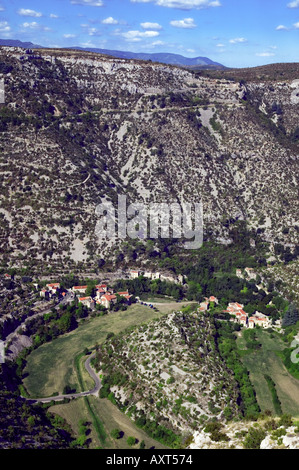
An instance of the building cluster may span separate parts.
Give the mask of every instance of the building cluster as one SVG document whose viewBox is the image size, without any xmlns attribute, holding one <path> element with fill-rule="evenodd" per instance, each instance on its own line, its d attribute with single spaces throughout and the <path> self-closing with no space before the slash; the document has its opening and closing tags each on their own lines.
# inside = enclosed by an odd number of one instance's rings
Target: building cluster
<svg viewBox="0 0 299 470">
<path fill-rule="evenodd" d="M 157 272 L 144 271 L 138 270 L 131 270 L 129 274 L 131 279 L 135 279 L 141 276 L 154 280 L 158 279 L 162 281 L 173 282 L 173 283 L 182 284 L 184 283 L 184 276 L 182 275 L 175 276 L 173 275 Z"/>
<path fill-rule="evenodd" d="M 59 295 L 60 294 L 62 295 L 60 283 L 49 283 L 51 284 L 47 284 L 45 288 L 43 288 L 40 292 L 40 296 L 47 299 L 51 299 Z"/>
<path fill-rule="evenodd" d="M 269 328 L 272 324 L 272 320 L 267 316 L 257 311 L 254 314 L 250 315 L 243 310 L 244 306 L 245 305 L 234 302 L 235 303 L 230 303 L 225 311 L 229 313 L 233 317 L 232 320 L 240 324 L 245 327 L 254 328 L 255 326 L 259 326 L 265 328 Z"/>
<path fill-rule="evenodd" d="M 112 305 L 116 303 L 119 297 L 125 299 L 126 302 L 129 303 L 132 296 L 128 291 L 120 292 L 115 292 L 105 284 L 97 285 L 95 287 L 95 294 L 92 296 L 87 296 L 86 293 L 88 286 L 86 285 L 74 286 L 68 290 L 62 290 L 59 283 L 55 283 L 53 284 L 47 284 L 45 288 L 40 291 L 40 296 L 49 299 L 60 296 L 65 297 L 67 293 L 71 293 L 78 297 L 78 301 L 89 308 L 93 309 L 97 305 L 101 305 L 108 309 L 110 309 Z"/>
<path fill-rule="evenodd" d="M 257 275 L 253 268 L 246 267 L 244 270 L 240 269 L 236 269 L 236 276 L 240 278 L 245 278 L 245 277 L 250 280 L 251 279 L 256 279 L 257 277 Z"/>
<path fill-rule="evenodd" d="M 254 314 L 250 315 L 244 311 L 244 305 L 236 302 L 232 302 L 228 304 L 227 309 L 222 311 L 224 313 L 229 313 L 231 316 L 231 321 L 236 322 L 243 326 L 243 327 L 254 328 L 255 326 L 259 326 L 265 328 L 272 326 L 272 319 L 262 313 L 256 311 Z M 218 306 L 218 300 L 215 296 L 211 296 L 200 303 L 199 310 L 200 312 L 204 312 L 209 310 L 213 304 Z"/>
<path fill-rule="evenodd" d="M 211 307 L 212 303 L 218 305 L 218 300 L 215 296 L 211 296 L 208 298 L 204 298 L 206 299 L 202 302 L 200 304 L 199 310 L 202 311 L 206 311 Z"/>
</svg>

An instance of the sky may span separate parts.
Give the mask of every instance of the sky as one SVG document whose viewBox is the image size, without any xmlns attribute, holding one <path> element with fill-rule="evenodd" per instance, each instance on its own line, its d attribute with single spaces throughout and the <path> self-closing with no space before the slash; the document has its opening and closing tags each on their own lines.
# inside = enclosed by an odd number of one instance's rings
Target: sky
<svg viewBox="0 0 299 470">
<path fill-rule="evenodd" d="M 77 46 L 137 52 L 169 52 L 191 57 L 205 56 L 228 67 L 248 67 L 281 62 L 299 62 L 299 0 L 50 0 L 0 0 L 0 38 L 15 39 L 32 42 L 47 47 L 66 47 Z"/>
</svg>

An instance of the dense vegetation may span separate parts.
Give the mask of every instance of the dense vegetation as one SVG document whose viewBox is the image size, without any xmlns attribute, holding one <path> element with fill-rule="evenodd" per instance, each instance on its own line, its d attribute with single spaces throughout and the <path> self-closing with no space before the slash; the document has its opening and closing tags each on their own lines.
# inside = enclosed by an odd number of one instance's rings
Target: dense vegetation
<svg viewBox="0 0 299 470">
<path fill-rule="evenodd" d="M 149 436 L 158 441 L 168 446 L 175 448 L 179 448 L 181 441 L 180 436 L 173 432 L 172 430 L 161 425 L 157 421 L 147 418 L 144 412 L 134 421 L 136 425 L 144 430 Z M 117 404 L 113 393 L 110 388 L 116 385 L 121 386 L 125 385 L 129 379 L 129 376 L 121 374 L 119 371 L 114 371 L 110 369 L 108 374 L 102 377 L 102 387 L 100 391 L 100 398 L 108 398 L 113 404 Z M 126 410 L 126 403 L 125 406 L 120 408 L 124 411 Z M 132 416 L 132 411 L 128 413 L 128 416 Z M 106 372 L 106 367 L 104 367 L 104 368 Z"/>
<path fill-rule="evenodd" d="M 15 364 L 0 364 L 0 448 L 9 449 L 53 449 L 57 448 L 62 449 L 73 447 L 78 447 L 75 442 L 70 428 L 61 417 L 53 415 L 47 412 L 47 406 L 32 404 L 19 396 L 18 388 L 19 384 L 19 379 L 16 372 L 17 368 Z"/>
<path fill-rule="evenodd" d="M 281 415 L 282 413 L 281 403 L 278 397 L 275 385 L 275 383 L 271 377 L 269 375 L 265 374 L 264 377 L 267 383 L 272 396 L 273 405 L 274 405 L 275 412 L 277 415 Z"/>
<path fill-rule="evenodd" d="M 151 281 L 150 279 L 140 276 L 139 278 L 131 280 L 119 280 L 113 285 L 113 289 L 120 292 L 125 290 L 129 290 L 129 292 L 135 296 L 141 296 L 146 293 L 170 296 L 177 300 L 182 299 L 184 295 L 184 291 L 182 286 L 174 283 L 163 281 L 158 279 Z"/>
<path fill-rule="evenodd" d="M 234 372 L 234 376 L 239 385 L 240 400 L 239 403 L 241 409 L 244 417 L 250 419 L 257 419 L 260 409 L 256 399 L 255 392 L 250 380 L 248 371 L 241 361 L 239 356 L 234 333 L 239 327 L 239 325 L 226 322 L 216 322 L 217 332 L 217 344 L 221 356 L 225 361 L 228 367 Z"/>
<path fill-rule="evenodd" d="M 281 357 L 286 368 L 295 378 L 299 379 L 299 342 L 293 339 L 298 334 L 299 330 L 299 320 L 297 322 L 285 327 L 283 337 L 282 337 L 287 347 L 279 354 Z"/>
</svg>

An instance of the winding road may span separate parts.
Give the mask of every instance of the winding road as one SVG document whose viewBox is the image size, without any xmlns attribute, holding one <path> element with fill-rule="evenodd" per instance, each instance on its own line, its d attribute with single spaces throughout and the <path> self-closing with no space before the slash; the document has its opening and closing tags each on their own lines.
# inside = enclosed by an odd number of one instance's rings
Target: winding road
<svg viewBox="0 0 299 470">
<path fill-rule="evenodd" d="M 76 393 L 64 394 L 49 397 L 41 398 L 22 397 L 33 402 L 48 403 L 52 401 L 61 401 L 66 398 L 70 399 L 77 398 L 90 395 L 98 396 L 98 393 L 101 387 L 101 381 L 95 371 L 91 366 L 90 361 L 95 357 L 95 353 L 94 353 L 88 357 L 85 362 L 85 367 L 88 372 L 95 383 L 94 388 L 90 390 Z"/>
</svg>

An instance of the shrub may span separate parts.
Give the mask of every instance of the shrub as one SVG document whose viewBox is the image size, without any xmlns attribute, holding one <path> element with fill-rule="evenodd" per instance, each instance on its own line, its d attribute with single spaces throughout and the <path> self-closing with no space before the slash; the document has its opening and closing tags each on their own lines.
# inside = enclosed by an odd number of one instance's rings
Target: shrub
<svg viewBox="0 0 299 470">
<path fill-rule="evenodd" d="M 130 436 L 129 438 L 128 436 L 127 443 L 130 447 L 131 446 L 135 445 L 137 440 L 136 439 L 135 437 Z"/>
<path fill-rule="evenodd" d="M 121 436 L 121 431 L 118 429 L 113 429 L 110 434 L 111 434 L 111 436 L 115 439 L 119 439 Z"/>
<path fill-rule="evenodd" d="M 293 425 L 293 420 L 291 415 L 287 414 L 283 414 L 280 418 L 278 423 L 278 427 L 282 426 L 289 427 Z"/>
<path fill-rule="evenodd" d="M 260 445 L 263 440 L 266 436 L 266 432 L 263 430 L 264 429 L 251 427 L 248 432 L 243 444 L 244 448 L 249 449 L 260 449 Z"/>
</svg>

